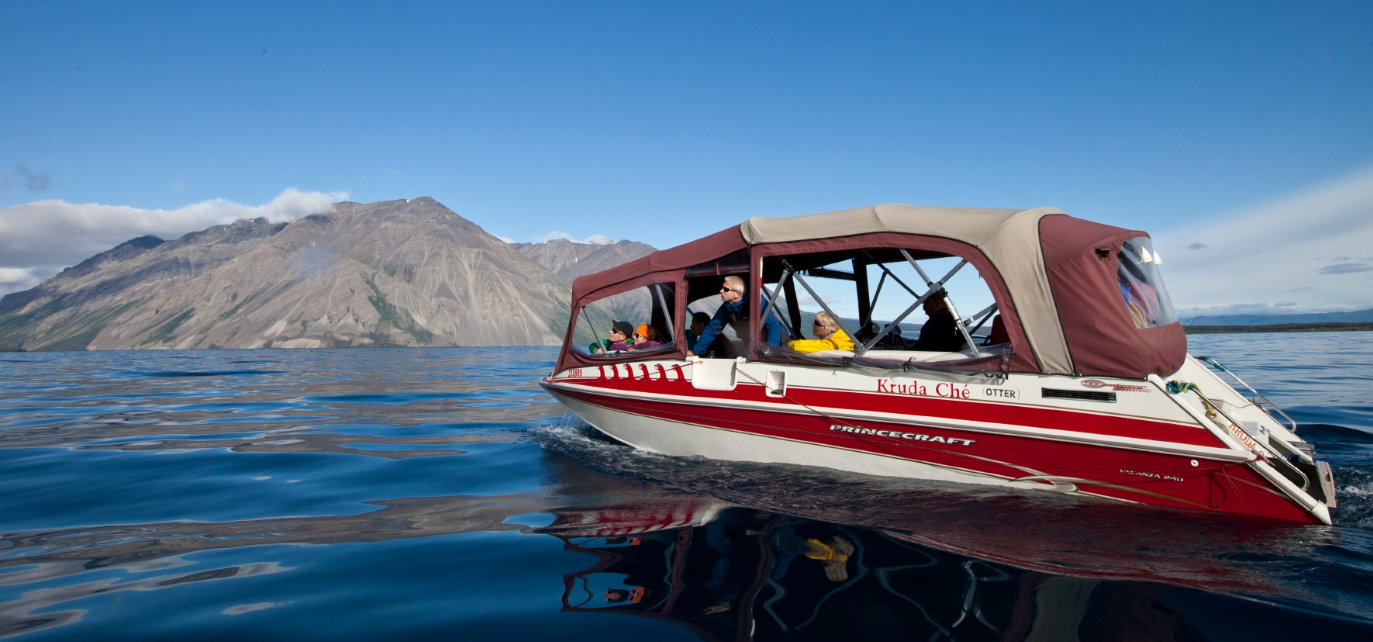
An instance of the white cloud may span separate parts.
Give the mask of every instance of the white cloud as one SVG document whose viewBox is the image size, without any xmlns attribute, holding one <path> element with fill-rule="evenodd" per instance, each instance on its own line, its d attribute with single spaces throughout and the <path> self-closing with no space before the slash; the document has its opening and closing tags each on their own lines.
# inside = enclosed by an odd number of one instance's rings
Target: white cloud
<svg viewBox="0 0 1373 642">
<path fill-rule="evenodd" d="M 1171 295 L 1181 315 L 1255 313 L 1288 313 L 1373 308 L 1373 168 L 1368 168 L 1272 203 L 1265 204 L 1213 222 L 1153 234 L 1155 247 L 1164 257 L 1162 269 Z"/>
<path fill-rule="evenodd" d="M 61 267 L 37 267 L 33 268 L 0 268 L 0 297 L 13 292 L 23 291 L 33 288 L 60 271 Z"/>
<path fill-rule="evenodd" d="M 545 235 L 536 239 L 535 243 L 542 243 L 558 239 L 569 241 L 575 243 L 595 245 L 610 245 L 615 244 L 613 240 L 603 235 L 593 235 L 583 240 L 579 240 L 564 232 L 558 231 L 553 231 Z"/>
<path fill-rule="evenodd" d="M 535 239 L 535 243 L 542 243 L 557 239 L 566 240 L 572 242 L 579 242 L 569 234 L 559 231 L 553 231 L 543 236 Z"/>
<path fill-rule="evenodd" d="M 512 239 L 507 237 L 501 236 L 497 236 L 498 239 L 509 244 L 513 244 L 517 242 Z"/>
<path fill-rule="evenodd" d="M 221 199 L 203 201 L 172 210 L 149 209 L 92 203 L 76 204 L 58 200 L 45 200 L 0 208 L 0 267 L 44 271 L 69 266 L 138 236 L 151 235 L 170 240 L 191 232 L 237 220 L 264 217 L 273 222 L 291 221 L 313 214 L 330 211 L 333 203 L 347 198 L 347 193 L 303 192 L 290 187 L 266 204 L 256 206 L 244 205 Z"/>
<path fill-rule="evenodd" d="M 13 283 L 21 282 L 32 277 L 31 270 L 27 269 L 11 268 L 0 268 L 0 285 L 7 285 Z"/>
<path fill-rule="evenodd" d="M 31 268 L 0 268 L 0 296 L 13 292 L 27 290 L 37 285 L 52 275 L 52 270 L 42 271 Z"/>
</svg>

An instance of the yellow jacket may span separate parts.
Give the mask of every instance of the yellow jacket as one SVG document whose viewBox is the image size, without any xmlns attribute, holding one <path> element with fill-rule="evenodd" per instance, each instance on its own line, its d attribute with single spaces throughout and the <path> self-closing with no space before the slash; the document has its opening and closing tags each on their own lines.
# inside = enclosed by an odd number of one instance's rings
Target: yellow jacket
<svg viewBox="0 0 1373 642">
<path fill-rule="evenodd" d="M 803 339 L 790 341 L 787 345 L 792 350 L 805 353 L 832 350 L 853 350 L 855 346 L 851 338 L 842 330 L 837 330 L 826 339 Z"/>
</svg>

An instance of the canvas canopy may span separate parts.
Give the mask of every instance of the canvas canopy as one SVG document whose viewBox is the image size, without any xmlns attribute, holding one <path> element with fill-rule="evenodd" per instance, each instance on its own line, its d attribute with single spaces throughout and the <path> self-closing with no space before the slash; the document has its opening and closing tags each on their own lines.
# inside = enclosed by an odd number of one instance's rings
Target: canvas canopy
<svg viewBox="0 0 1373 642">
<path fill-rule="evenodd" d="M 1078 219 L 1053 208 L 1017 209 L 947 208 L 890 204 L 786 218 L 757 217 L 697 241 L 659 252 L 615 268 L 577 279 L 573 288 L 573 311 L 604 294 L 655 273 L 664 279 L 672 272 L 710 263 L 747 249 L 757 256 L 775 253 L 784 246 L 787 252 L 839 247 L 842 239 L 878 239 L 890 246 L 898 234 L 920 237 L 950 253 L 977 253 L 969 257 L 982 273 L 992 269 L 998 278 L 989 280 L 1004 316 L 1014 321 L 1012 335 L 1032 353 L 1033 359 L 1021 359 L 1015 370 L 1059 374 L 1103 375 L 1141 378 L 1150 373 L 1165 375 L 1177 371 L 1185 356 L 1185 337 L 1179 323 L 1141 330 L 1132 324 L 1116 285 L 1114 258 L 1126 239 L 1148 235 Z M 573 333 L 570 327 L 558 368 L 581 364 L 576 355 L 568 355 Z"/>
</svg>

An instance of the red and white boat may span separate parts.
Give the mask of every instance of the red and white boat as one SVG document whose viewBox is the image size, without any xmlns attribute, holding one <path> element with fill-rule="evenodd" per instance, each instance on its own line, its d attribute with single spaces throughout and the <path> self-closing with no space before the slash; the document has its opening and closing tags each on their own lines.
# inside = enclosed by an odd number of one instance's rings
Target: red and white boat
<svg viewBox="0 0 1373 642">
<path fill-rule="evenodd" d="M 1192 358 L 1159 274 L 1160 259 L 1147 234 L 1073 218 L 1056 209 L 1004 210 L 881 205 L 791 218 L 759 217 L 698 240 L 574 281 L 571 305 L 573 315 L 554 374 L 540 381 L 546 390 L 594 428 L 631 446 L 668 455 L 826 467 L 869 474 L 1085 494 L 1153 505 L 1329 525 L 1335 494 L 1330 469 L 1296 433 L 1296 424 L 1237 378 L 1248 398 L 1219 377 L 1228 371 L 1207 357 Z M 810 284 L 819 279 L 852 283 L 860 327 L 868 327 L 881 290 L 910 292 L 915 303 L 850 350 L 802 353 L 767 343 L 762 318 L 778 317 L 795 338 L 803 322 L 795 287 L 799 283 L 819 306 L 832 310 Z M 927 298 L 957 296 L 943 287 L 960 268 L 975 268 L 995 304 L 964 320 L 953 310 L 964 348 L 956 353 L 909 350 L 889 333 Z M 741 276 L 749 293 L 740 319 L 733 320 L 735 359 L 698 358 L 676 332 L 691 322 L 689 305 L 716 294 L 725 275 Z M 592 353 L 582 342 L 604 336 L 615 314 L 637 313 L 667 343 L 653 350 Z M 936 282 L 921 269 L 940 259 L 958 266 Z M 897 267 L 920 275 L 920 289 L 900 281 Z M 991 338 L 975 333 L 993 317 Z"/>
</svg>

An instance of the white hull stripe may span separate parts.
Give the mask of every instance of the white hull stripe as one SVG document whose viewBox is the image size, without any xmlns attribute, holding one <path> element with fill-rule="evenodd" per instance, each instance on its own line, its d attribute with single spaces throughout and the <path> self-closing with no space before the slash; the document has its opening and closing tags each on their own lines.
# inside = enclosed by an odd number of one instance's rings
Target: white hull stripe
<svg viewBox="0 0 1373 642">
<path fill-rule="evenodd" d="M 750 437 L 783 441 L 814 447 L 842 450 L 865 456 L 886 458 L 908 463 L 913 463 L 953 472 L 969 477 L 962 482 L 980 485 L 1001 485 L 1014 488 L 1038 489 L 1096 497 L 1112 501 L 1141 503 L 1137 501 L 1083 490 L 1077 484 L 1100 486 L 1152 496 L 1210 511 L 1223 512 L 1218 510 L 1173 497 L 1124 485 L 1107 483 L 1087 479 L 1038 474 L 1033 474 L 1017 478 L 946 464 L 909 459 L 895 455 L 838 445 L 824 444 L 780 436 L 762 434 L 675 419 L 671 419 L 624 410 L 600 406 L 603 410 L 621 415 L 696 427 L 703 429 L 736 433 Z M 1032 469 L 989 458 L 952 451 L 948 454 L 959 455 L 1033 473 L 1039 473 Z M 636 444 L 630 444 L 636 448 L 656 453 L 655 449 Z M 619 435 L 597 428 L 617 439 L 628 442 Z M 1257 487 L 1277 495 L 1273 490 Z M 566 406 L 568 400 L 560 397 Z M 854 468 L 853 472 L 865 472 Z M 577 403 L 591 403 L 583 400 Z"/>
</svg>

